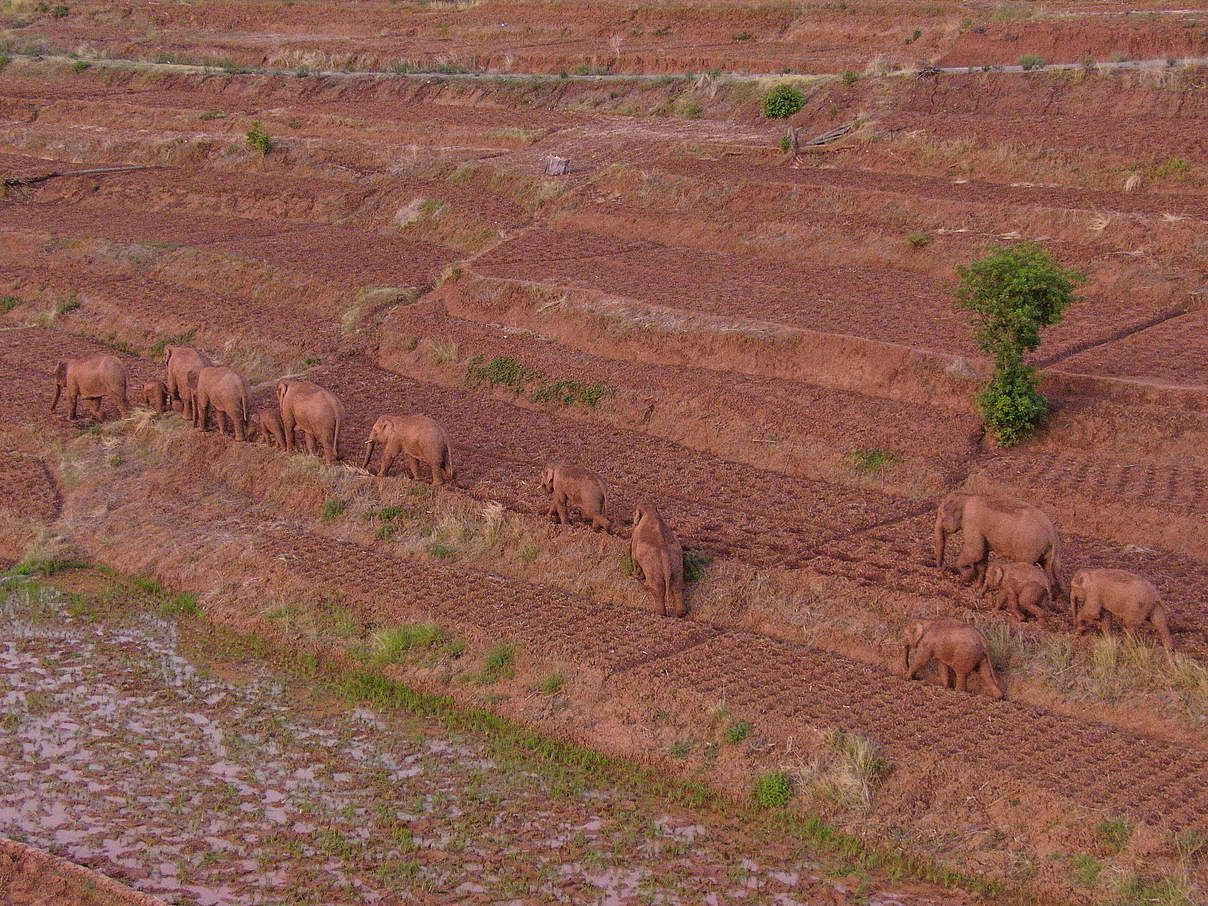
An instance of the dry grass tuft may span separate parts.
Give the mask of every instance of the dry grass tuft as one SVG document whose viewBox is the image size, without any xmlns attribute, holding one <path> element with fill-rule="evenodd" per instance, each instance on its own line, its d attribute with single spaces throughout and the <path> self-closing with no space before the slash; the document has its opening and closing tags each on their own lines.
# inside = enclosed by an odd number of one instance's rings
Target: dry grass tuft
<svg viewBox="0 0 1208 906">
<path fill-rule="evenodd" d="M 890 773 L 891 767 L 876 743 L 860 735 L 836 729 L 816 752 L 797 766 L 794 777 L 799 788 L 811 790 L 816 796 L 829 801 L 842 810 L 866 810 L 871 808 L 877 787 Z"/>
</svg>

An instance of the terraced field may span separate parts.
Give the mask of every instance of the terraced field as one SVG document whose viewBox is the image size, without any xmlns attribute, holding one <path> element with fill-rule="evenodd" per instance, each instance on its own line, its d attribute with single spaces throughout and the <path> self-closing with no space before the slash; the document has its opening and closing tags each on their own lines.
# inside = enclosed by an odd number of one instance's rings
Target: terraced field
<svg viewBox="0 0 1208 906">
<path fill-rule="evenodd" d="M 894 767 L 883 796 L 840 820 L 883 839 L 892 825 L 907 850 L 974 862 L 1044 902 L 1111 902 L 1110 878 L 1177 860 L 1151 840 L 1207 830 L 1205 713 L 1208 387 L 1203 377 L 1208 106 L 1194 58 L 1208 51 L 1195 12 L 1142 4 L 1143 18 L 1102 2 L 1024 10 L 1000 4 L 646 7 L 597 3 L 553 29 L 539 4 L 278 3 L 108 6 L 83 0 L 60 17 L 32 7 L 3 13 L 11 60 L 0 69 L 0 361 L 1 513 L 22 531 L 0 539 L 0 557 L 20 560 L 36 523 L 45 543 L 190 589 L 220 618 L 234 620 L 239 588 L 307 588 L 348 604 L 373 628 L 431 619 L 483 644 L 506 639 L 541 666 L 599 679 L 571 727 L 525 712 L 517 689 L 488 704 L 740 790 L 750 779 L 729 761 L 677 761 L 655 730 L 627 725 L 648 710 L 688 723 L 724 709 L 761 728 L 741 771 L 793 764 L 802 741 L 837 729 L 871 739 Z M 931 560 L 931 515 L 939 495 L 958 486 L 1016 494 L 1048 510 L 1063 536 L 1063 570 L 1112 565 L 1146 573 L 1171 609 L 1180 657 L 1070 637 L 1066 604 L 1022 630 Z M 104 349 L 123 357 L 134 385 L 159 376 L 165 343 L 192 342 L 250 375 L 258 407 L 274 405 L 277 378 L 299 373 L 337 393 L 347 409 L 341 465 L 330 469 L 209 438 L 186 450 L 175 415 L 101 428 L 48 411 L 58 359 Z M 983 437 L 972 398 L 988 366 L 950 300 L 955 268 L 994 242 L 1035 239 L 1090 277 L 1083 297 L 1037 352 L 1054 409 L 1049 428 L 1020 448 L 1002 451 Z M 990 632 L 1009 694 L 1002 703 L 896 677 L 897 634 L 912 615 L 960 616 Z M 655 500 L 703 571 L 690 587 L 688 621 L 663 620 L 621 572 L 630 512 L 640 499 Z M 421 411 L 443 423 L 453 440 L 458 482 L 430 498 L 397 474 L 379 483 L 357 471 L 375 417 Z M 362 513 L 401 502 L 428 515 L 495 507 L 533 552 L 426 554 L 422 518 L 374 537 Z M 538 472 L 552 460 L 582 462 L 602 474 L 621 537 L 596 539 L 580 527 L 549 535 Z M 1024 855 L 1093 847 L 1086 825 L 1117 814 L 1148 828 L 1088 893 L 1058 863 L 1024 871 Z M 977 818 L 992 829 L 947 851 L 938 826 L 973 821 L 939 794 L 929 771 L 946 762 L 950 783 L 1018 791 L 1026 805 Z M 777 147 L 787 123 L 763 119 L 758 103 L 773 77 L 797 83 L 806 102 L 787 122 L 804 139 L 850 123 L 845 137 L 789 155 Z M 1027 53 L 1098 69 L 999 71 Z M 582 716 L 604 700 L 632 734 L 612 737 Z M 1205 869 L 1191 856 L 1177 863 L 1193 892 Z M 328 496 L 350 510 L 333 518 L 305 509 Z M 568 175 L 544 175 L 548 154 L 570 157 Z M 257 122 L 272 136 L 265 154 L 245 138 Z M 584 550 L 617 563 L 600 582 Z M 921 61 L 971 71 L 908 74 Z M 1115 55 L 1158 60 L 1130 70 Z"/>
</svg>

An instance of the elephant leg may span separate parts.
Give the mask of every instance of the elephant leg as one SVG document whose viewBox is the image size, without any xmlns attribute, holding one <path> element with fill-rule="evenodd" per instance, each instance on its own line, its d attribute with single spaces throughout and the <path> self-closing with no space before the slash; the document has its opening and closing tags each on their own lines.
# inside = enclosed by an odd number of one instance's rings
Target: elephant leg
<svg viewBox="0 0 1208 906">
<path fill-rule="evenodd" d="M 907 679 L 915 679 L 924 668 L 933 658 L 933 651 L 928 645 L 918 645 L 913 656 L 908 663 L 907 674 Z"/>
<path fill-rule="evenodd" d="M 294 452 L 296 444 L 294 432 L 295 428 L 295 424 L 292 414 L 283 410 L 281 411 L 282 427 L 282 440 L 286 451 L 290 453 Z"/>
<path fill-rule="evenodd" d="M 102 417 L 103 405 L 103 397 L 96 397 L 89 400 L 92 411 L 93 418 L 100 421 Z"/>
<path fill-rule="evenodd" d="M 565 494 L 559 493 L 554 496 L 554 504 L 557 510 L 558 522 L 561 524 L 569 524 L 570 520 L 567 504 L 569 500 Z"/>
<path fill-rule="evenodd" d="M 1113 633 L 1113 621 L 1111 613 L 1107 611 L 1103 611 L 1099 618 L 1099 625 L 1101 633 L 1105 637 Z"/>
<path fill-rule="evenodd" d="M 644 583 L 645 579 L 645 573 L 641 566 L 636 559 L 633 559 L 631 554 L 631 559 L 633 563 L 633 573 L 635 578 L 639 581 Z"/>
<path fill-rule="evenodd" d="M 1040 620 L 1045 614 L 1044 609 L 1039 606 L 1039 602 L 1044 599 L 1046 593 L 1044 589 L 1040 589 L 1032 592 L 1026 592 L 1020 596 L 1019 606 L 1028 614 Z"/>
<path fill-rule="evenodd" d="M 594 530 L 604 531 L 605 533 L 609 533 L 611 529 L 611 523 L 603 514 L 596 512 L 591 515 L 591 523 Z"/>
<path fill-rule="evenodd" d="M 307 452 L 311 455 L 317 455 L 318 446 L 315 437 L 308 432 L 303 432 L 304 441 Z"/>
<path fill-rule="evenodd" d="M 79 393 L 78 388 L 70 390 L 70 407 L 69 418 L 74 421 L 77 417 L 77 414 L 79 398 Z"/>
<path fill-rule="evenodd" d="M 388 447 L 383 451 L 379 466 L 378 473 L 378 477 L 384 477 L 388 474 L 389 470 L 393 464 L 396 455 Z"/>
<path fill-rule="evenodd" d="M 1024 618 L 1020 608 L 1020 602 L 1018 592 L 1013 589 L 1007 592 L 1007 608 L 1011 617 L 1018 621 L 1022 622 Z"/>
<path fill-rule="evenodd" d="M 988 657 L 983 657 L 978 666 L 977 671 L 985 688 L 993 698 L 1003 698 L 1003 690 L 999 685 L 992 666 Z"/>
<path fill-rule="evenodd" d="M 955 671 L 956 679 L 955 687 L 958 692 L 966 692 L 967 688 L 968 672 L 957 670 Z"/>
<path fill-rule="evenodd" d="M 409 453 L 405 453 L 406 463 L 408 471 L 413 481 L 417 481 L 421 480 L 420 461 Z"/>
<path fill-rule="evenodd" d="M 1174 649 L 1173 641 L 1164 609 L 1159 605 L 1154 608 L 1149 617 L 1149 621 L 1153 626 L 1161 639 L 1162 643 L 1167 650 Z"/>
<path fill-rule="evenodd" d="M 234 435 L 238 441 L 242 441 L 246 440 L 246 436 L 244 424 L 240 412 L 237 408 L 235 413 L 232 417 Z"/>
<path fill-rule="evenodd" d="M 323 455 L 325 465 L 333 465 L 335 460 L 335 450 L 334 433 L 330 436 L 325 435 L 322 439 Z"/>
<path fill-rule="evenodd" d="M 428 464 L 430 468 L 432 477 L 431 482 L 433 486 L 443 486 L 444 480 L 441 469 L 441 459 L 439 456 L 434 460 L 428 460 Z"/>
<path fill-rule="evenodd" d="M 954 671 L 948 665 L 940 662 L 940 674 L 941 684 L 946 688 L 953 688 L 955 680 Z"/>
</svg>

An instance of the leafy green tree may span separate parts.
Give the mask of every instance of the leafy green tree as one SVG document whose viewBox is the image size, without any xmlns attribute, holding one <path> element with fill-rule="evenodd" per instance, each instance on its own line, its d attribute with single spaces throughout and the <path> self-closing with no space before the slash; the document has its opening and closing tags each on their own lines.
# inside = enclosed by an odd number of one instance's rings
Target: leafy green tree
<svg viewBox="0 0 1208 906">
<path fill-rule="evenodd" d="M 1061 268 L 1040 245 L 1031 242 L 991 248 L 987 257 L 956 269 L 960 280 L 955 289 L 956 307 L 969 313 L 976 344 L 994 359 L 994 374 L 977 399 L 984 422 L 1003 446 L 1017 444 L 1045 422 L 1048 411 L 1047 401 L 1038 388 L 1039 379 L 1034 369 L 1024 362 L 1024 355 L 1039 348 L 1041 329 L 1058 324 L 1066 308 L 1076 300 L 1075 289 L 1087 280 L 1080 270 Z"/>
</svg>

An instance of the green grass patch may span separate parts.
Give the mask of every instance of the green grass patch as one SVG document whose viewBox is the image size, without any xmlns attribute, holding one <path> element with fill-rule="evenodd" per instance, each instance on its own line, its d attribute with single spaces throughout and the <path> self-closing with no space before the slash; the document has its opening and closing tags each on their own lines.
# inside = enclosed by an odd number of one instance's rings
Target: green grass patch
<svg viewBox="0 0 1208 906">
<path fill-rule="evenodd" d="M 757 777 L 752 787 L 751 797 L 755 804 L 762 809 L 784 809 L 794 796 L 791 782 L 787 774 L 777 771 L 763 773 Z"/>
<path fill-rule="evenodd" d="M 466 379 L 470 386 L 476 388 L 485 385 L 492 387 L 502 386 L 511 389 L 516 395 L 527 396 L 532 402 L 549 403 L 564 407 L 581 404 L 594 409 L 603 398 L 614 392 L 613 388 L 601 382 L 587 383 L 574 379 L 552 379 L 543 373 L 529 368 L 512 356 L 498 356 L 486 362 L 480 354 L 471 358 L 467 364 Z"/>
<path fill-rule="evenodd" d="M 683 558 L 683 574 L 685 582 L 694 582 L 700 579 L 704 574 L 705 569 L 709 561 L 706 557 L 698 553 L 691 551 L 684 551 L 682 556 Z"/>
<path fill-rule="evenodd" d="M 196 331 L 190 330 L 172 337 L 165 337 L 158 340 L 148 348 L 149 353 L 156 358 L 162 358 L 168 345 L 187 345 L 194 341 Z"/>
<path fill-rule="evenodd" d="M 161 604 L 159 609 L 160 615 L 166 618 L 183 617 L 196 617 L 200 611 L 195 595 L 182 592 L 169 597 Z"/>
<path fill-rule="evenodd" d="M 541 681 L 536 688 L 541 694 L 553 696 L 561 692 L 565 684 L 565 679 L 562 673 L 556 672 Z"/>
<path fill-rule="evenodd" d="M 907 235 L 906 240 L 909 245 L 914 248 L 923 248 L 929 245 L 934 241 L 931 235 L 922 231 L 914 231 Z"/>
<path fill-rule="evenodd" d="M 1097 824 L 1094 830 L 1095 839 L 1105 850 L 1113 854 L 1119 852 L 1127 843 L 1132 833 L 1132 829 L 1126 819 L 1120 816 L 1109 816 Z"/>
<path fill-rule="evenodd" d="M 21 304 L 21 300 L 11 295 L 6 295 L 0 298 L 0 312 L 6 313 L 12 310 Z"/>
<path fill-rule="evenodd" d="M 31 576 L 35 575 L 52 576 L 58 573 L 70 570 L 87 568 L 91 565 L 86 562 L 51 556 L 53 557 L 34 557 L 23 560 L 7 572 L 5 576 Z"/>
<path fill-rule="evenodd" d="M 482 670 L 468 677 L 469 681 L 482 685 L 489 685 L 503 679 L 510 679 L 514 674 L 514 661 L 516 645 L 508 643 L 501 643 L 492 648 L 485 658 Z"/>
<path fill-rule="evenodd" d="M 397 663 L 409 652 L 420 650 L 430 651 L 434 649 L 446 649 L 450 640 L 445 632 L 438 624 L 428 623 L 405 624 L 396 628 L 379 630 L 373 637 L 373 659 L 376 664 Z"/>
<path fill-rule="evenodd" d="M 92 67 L 92 63 L 82 60 L 77 60 L 72 63 L 70 68 L 73 73 L 81 73 Z"/>
<path fill-rule="evenodd" d="M 1089 854 L 1077 854 L 1071 857 L 1068 872 L 1071 882 L 1081 887 L 1088 888 L 1094 887 L 1103 868 L 1102 863 Z"/>
<path fill-rule="evenodd" d="M 81 307 L 81 302 L 76 294 L 72 294 L 62 300 L 56 305 L 54 310 L 56 315 L 62 315 L 76 310 Z"/>
<path fill-rule="evenodd" d="M 1019 56 L 1017 63 L 1025 70 L 1031 71 L 1035 69 L 1042 68 L 1046 65 L 1045 59 L 1038 55 L 1033 53 L 1030 53 Z"/>
<path fill-rule="evenodd" d="M 326 501 L 322 506 L 320 515 L 323 520 L 332 520 L 343 514 L 346 508 L 345 501 L 333 498 Z"/>
<path fill-rule="evenodd" d="M 899 465 L 903 460 L 892 451 L 876 448 L 850 451 L 845 458 L 845 462 L 852 471 L 864 475 L 875 475 L 885 470 Z"/>
</svg>

